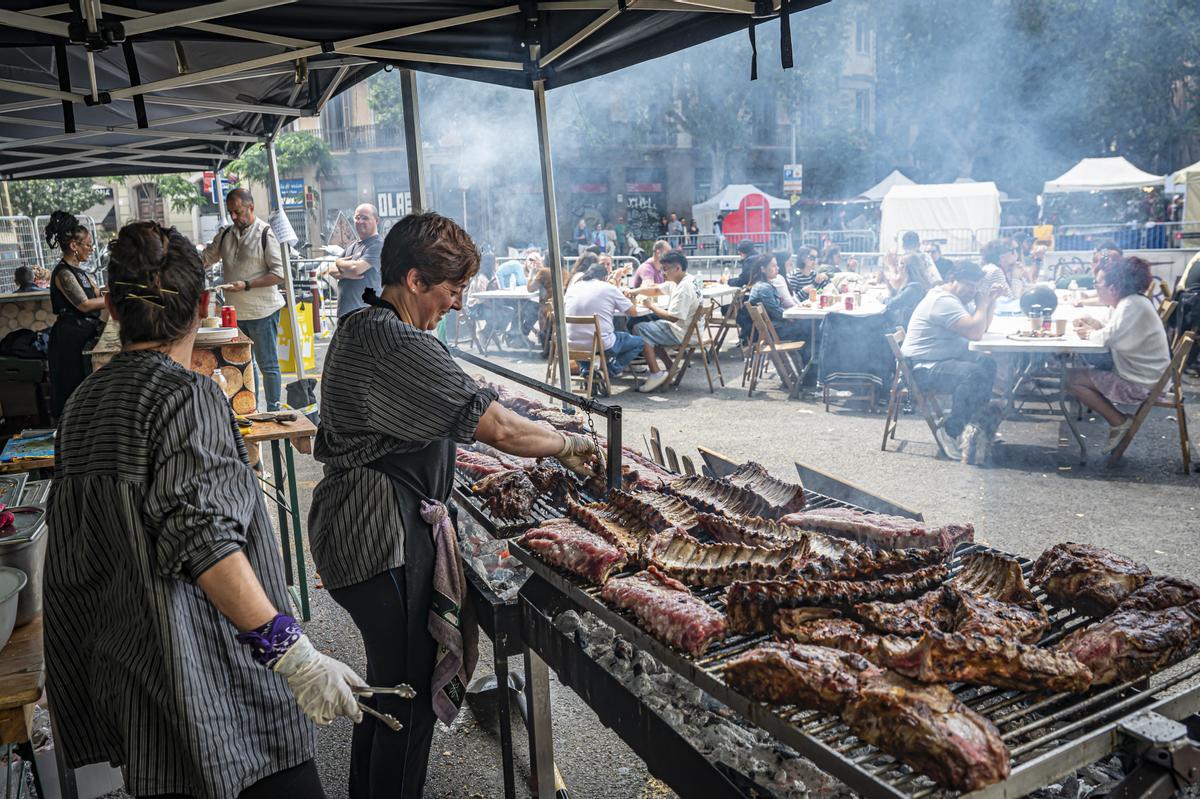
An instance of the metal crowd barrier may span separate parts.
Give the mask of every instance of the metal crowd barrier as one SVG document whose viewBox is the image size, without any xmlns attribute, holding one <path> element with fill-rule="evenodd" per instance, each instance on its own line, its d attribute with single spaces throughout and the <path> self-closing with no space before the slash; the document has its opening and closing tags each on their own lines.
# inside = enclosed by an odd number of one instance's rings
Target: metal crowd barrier
<svg viewBox="0 0 1200 799">
<path fill-rule="evenodd" d="M 16 288 L 14 272 L 20 266 L 39 267 L 44 265 L 42 253 L 42 239 L 39 235 L 33 219 L 27 216 L 0 217 L 0 293 L 11 292 Z"/>
</svg>

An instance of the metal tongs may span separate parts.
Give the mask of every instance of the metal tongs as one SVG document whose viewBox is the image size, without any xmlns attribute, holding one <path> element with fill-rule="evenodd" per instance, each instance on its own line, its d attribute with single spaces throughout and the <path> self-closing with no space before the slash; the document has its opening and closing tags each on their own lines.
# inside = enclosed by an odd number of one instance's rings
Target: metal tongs
<svg viewBox="0 0 1200 799">
<path fill-rule="evenodd" d="M 352 687 L 352 692 L 359 694 L 394 695 L 404 699 L 414 699 L 418 693 L 408 684 L 399 684 L 391 687 L 374 687 L 370 686 Z M 403 724 L 392 715 L 378 711 L 359 700 L 358 707 L 364 712 L 382 722 L 392 730 L 399 733 L 403 728 Z"/>
</svg>

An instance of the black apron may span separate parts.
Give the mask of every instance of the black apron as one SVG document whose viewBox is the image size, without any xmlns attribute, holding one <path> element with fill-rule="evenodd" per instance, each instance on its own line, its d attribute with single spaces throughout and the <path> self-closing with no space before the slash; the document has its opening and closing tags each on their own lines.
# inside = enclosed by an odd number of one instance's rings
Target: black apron
<svg viewBox="0 0 1200 799">
<path fill-rule="evenodd" d="M 57 287 L 57 277 L 61 271 L 66 270 L 76 278 L 88 299 L 93 299 L 97 296 L 94 284 L 83 271 L 61 260 L 52 273 L 50 283 L 50 297 L 53 311 L 58 317 L 51 331 L 48 349 L 48 363 L 52 388 L 52 413 L 56 419 L 60 418 L 66 403 L 72 393 L 87 376 L 89 371 L 87 360 L 83 354 L 89 343 L 98 334 L 101 324 L 99 312 L 82 313 Z"/>
</svg>

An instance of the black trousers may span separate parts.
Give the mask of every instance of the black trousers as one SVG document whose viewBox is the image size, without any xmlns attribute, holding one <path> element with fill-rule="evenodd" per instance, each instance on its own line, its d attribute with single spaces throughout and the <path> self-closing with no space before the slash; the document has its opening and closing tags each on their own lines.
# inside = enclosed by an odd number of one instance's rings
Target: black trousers
<svg viewBox="0 0 1200 799">
<path fill-rule="evenodd" d="M 282 796 L 291 799 L 326 799 L 326 795 L 322 788 L 314 761 L 308 760 L 301 764 L 261 779 L 239 793 L 238 799 L 277 799 Z M 180 794 L 148 796 L 144 799 L 191 799 Z"/>
<path fill-rule="evenodd" d="M 407 612 L 405 571 L 401 568 L 377 575 L 364 582 L 331 591 L 333 599 L 348 611 L 362 636 L 367 660 L 367 684 L 377 686 L 391 686 L 406 682 L 418 691 L 415 700 L 405 700 L 395 696 L 376 696 L 364 701 L 380 711 L 393 715 L 405 726 L 401 732 L 394 732 L 368 714 L 354 729 L 352 740 L 349 791 L 349 799 L 419 799 L 423 792 L 436 717 L 432 709 L 430 688 L 437 646 L 424 624 L 410 626 Z"/>
<path fill-rule="evenodd" d="M 48 350 L 48 363 L 52 389 L 52 413 L 56 420 L 60 420 L 68 398 L 89 374 L 88 361 L 82 353 L 99 328 L 99 320 L 69 314 L 60 314 L 51 331 Z"/>
<path fill-rule="evenodd" d="M 922 391 L 953 392 L 952 408 L 944 421 L 944 430 L 951 436 L 957 438 L 967 423 L 971 422 L 990 400 L 997 369 L 997 363 L 989 357 L 979 353 L 970 353 L 963 358 L 918 364 L 914 364 L 913 376 Z"/>
</svg>

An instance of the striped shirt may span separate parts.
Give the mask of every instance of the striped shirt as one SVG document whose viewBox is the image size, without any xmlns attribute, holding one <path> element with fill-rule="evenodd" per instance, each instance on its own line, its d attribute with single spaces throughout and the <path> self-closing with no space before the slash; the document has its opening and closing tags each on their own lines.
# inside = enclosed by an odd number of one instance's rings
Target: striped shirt
<svg viewBox="0 0 1200 799">
<path fill-rule="evenodd" d="M 395 493 L 386 475 L 368 465 L 385 455 L 416 451 L 437 440 L 449 438 L 465 443 L 472 442 L 480 418 L 497 395 L 494 390 L 481 387 L 454 362 L 445 345 L 433 336 L 401 321 L 390 308 L 370 307 L 351 315 L 338 327 L 326 355 L 321 384 L 320 425 L 313 454 L 324 466 L 324 476 L 314 491 L 309 520 L 309 536 L 314 562 L 327 588 L 336 589 L 359 583 L 404 563 L 404 531 Z"/>
<path fill-rule="evenodd" d="M 58 433 L 55 473 L 48 501 L 49 544 L 44 575 L 47 685 L 56 720 L 57 741 L 71 767 L 106 761 L 123 766 L 127 791 L 135 795 L 184 794 L 202 799 L 232 798 L 252 783 L 313 758 L 316 731 L 298 707 L 284 679 L 252 661 L 249 648 L 236 641 L 237 629 L 216 610 L 194 580 L 223 557 L 242 550 L 277 609 L 289 608 L 282 565 L 264 504 L 227 400 L 214 382 L 155 351 L 123 352 L 84 381 L 69 400 Z"/>
</svg>

